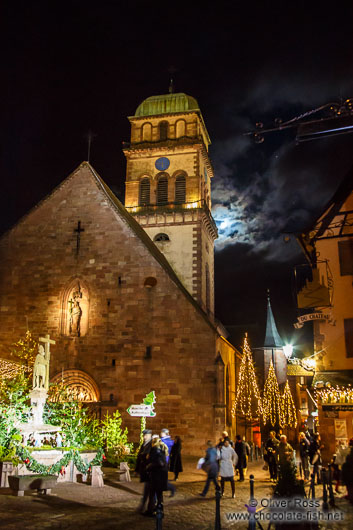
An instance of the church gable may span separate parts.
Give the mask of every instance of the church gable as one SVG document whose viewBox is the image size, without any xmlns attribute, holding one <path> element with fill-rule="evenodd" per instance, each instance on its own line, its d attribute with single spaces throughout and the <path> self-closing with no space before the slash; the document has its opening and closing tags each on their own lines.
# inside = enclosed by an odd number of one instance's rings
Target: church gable
<svg viewBox="0 0 353 530">
<path fill-rule="evenodd" d="M 215 366 L 215 352 L 216 330 L 181 284 L 165 259 L 135 220 L 131 218 L 88 164 L 84 164 L 0 240 L 0 307 L 1 311 L 0 342 L 3 352 L 9 351 L 12 344 L 30 328 L 34 336 L 46 331 L 57 341 L 53 350 L 50 378 L 57 378 L 61 375 L 83 372 L 96 383 L 101 407 L 117 406 L 122 412 L 132 403 L 139 403 L 142 397 L 152 389 L 156 391 L 158 426 L 176 426 L 180 435 L 194 439 L 202 427 L 206 437 L 214 436 Z M 132 430 L 138 432 L 138 424 L 124 413 L 124 420 Z"/>
</svg>

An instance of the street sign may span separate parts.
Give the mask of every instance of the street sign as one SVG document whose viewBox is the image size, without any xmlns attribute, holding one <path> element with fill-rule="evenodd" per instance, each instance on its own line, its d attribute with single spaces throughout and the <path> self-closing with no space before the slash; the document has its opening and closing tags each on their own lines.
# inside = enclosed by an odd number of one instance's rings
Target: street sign
<svg viewBox="0 0 353 530">
<path fill-rule="evenodd" d="M 133 404 L 128 407 L 127 411 L 131 416 L 136 417 L 153 417 L 157 415 L 154 411 L 155 395 L 154 391 L 152 391 L 143 399 L 143 403 L 139 404 Z"/>
<path fill-rule="evenodd" d="M 138 404 L 132 404 L 127 410 L 127 411 L 131 416 L 140 417 L 147 416 L 145 417 L 151 416 L 155 416 L 156 414 L 152 411 L 152 407 L 150 405 Z"/>
</svg>

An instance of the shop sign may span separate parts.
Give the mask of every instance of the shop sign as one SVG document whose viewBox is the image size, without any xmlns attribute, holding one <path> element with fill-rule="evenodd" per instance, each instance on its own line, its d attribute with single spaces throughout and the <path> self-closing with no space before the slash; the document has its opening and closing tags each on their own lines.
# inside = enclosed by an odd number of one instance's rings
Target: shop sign
<svg viewBox="0 0 353 530">
<path fill-rule="evenodd" d="M 294 327 L 297 329 L 302 328 L 306 322 L 312 321 L 315 320 L 327 321 L 329 324 L 334 325 L 336 323 L 331 313 L 325 313 L 318 312 L 314 313 L 311 313 L 304 315 L 298 317 L 296 323 L 294 323 Z"/>
<path fill-rule="evenodd" d="M 322 405 L 322 410 L 325 411 L 353 411 L 353 404 L 325 404 L 327 405 Z"/>
</svg>

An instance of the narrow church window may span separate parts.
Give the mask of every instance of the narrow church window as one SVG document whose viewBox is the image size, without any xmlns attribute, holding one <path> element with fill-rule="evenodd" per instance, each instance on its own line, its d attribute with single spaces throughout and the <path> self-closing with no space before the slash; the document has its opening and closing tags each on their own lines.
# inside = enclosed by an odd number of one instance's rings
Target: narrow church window
<svg viewBox="0 0 353 530">
<path fill-rule="evenodd" d="M 159 233 L 154 237 L 154 241 L 156 242 L 165 241 L 170 241 L 170 239 L 168 235 L 164 233 Z"/>
<path fill-rule="evenodd" d="M 206 308 L 209 312 L 210 308 L 210 280 L 209 267 L 207 263 L 206 266 L 205 276 L 206 284 Z"/>
<path fill-rule="evenodd" d="M 175 186 L 175 202 L 180 204 L 181 203 L 185 203 L 186 199 L 186 180 L 184 175 L 180 175 L 176 177 Z"/>
<path fill-rule="evenodd" d="M 142 206 L 148 205 L 150 202 L 150 179 L 148 178 L 144 178 L 140 180 L 139 199 L 139 205 Z"/>
<path fill-rule="evenodd" d="M 116 365 L 116 359 L 112 359 L 112 366 L 115 367 Z"/>
<path fill-rule="evenodd" d="M 163 121 L 159 123 L 159 126 L 160 140 L 166 140 L 168 137 L 168 123 L 167 121 Z"/>
<path fill-rule="evenodd" d="M 157 186 L 157 205 L 163 205 L 168 203 L 168 178 L 165 176 L 163 176 L 159 178 Z"/>
</svg>

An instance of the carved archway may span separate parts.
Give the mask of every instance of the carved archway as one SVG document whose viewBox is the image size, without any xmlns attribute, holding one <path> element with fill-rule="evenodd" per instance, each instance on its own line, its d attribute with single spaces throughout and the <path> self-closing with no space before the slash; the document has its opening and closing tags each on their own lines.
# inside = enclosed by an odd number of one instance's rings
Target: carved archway
<svg viewBox="0 0 353 530">
<path fill-rule="evenodd" d="M 89 290 L 86 282 L 80 278 L 74 278 L 68 285 L 63 294 L 62 299 L 62 308 L 61 333 L 66 336 L 79 337 L 87 334 L 89 321 L 89 307 L 90 303 L 89 298 Z"/>
<path fill-rule="evenodd" d="M 100 394 L 98 386 L 92 377 L 83 371 L 73 369 L 75 370 L 66 370 L 61 373 L 56 374 L 51 380 L 51 383 L 58 384 L 62 383 L 65 387 L 66 393 L 69 399 L 72 400 L 90 403 L 100 401 Z M 55 396 L 51 397 L 53 401 L 61 401 L 60 395 Z"/>
</svg>

